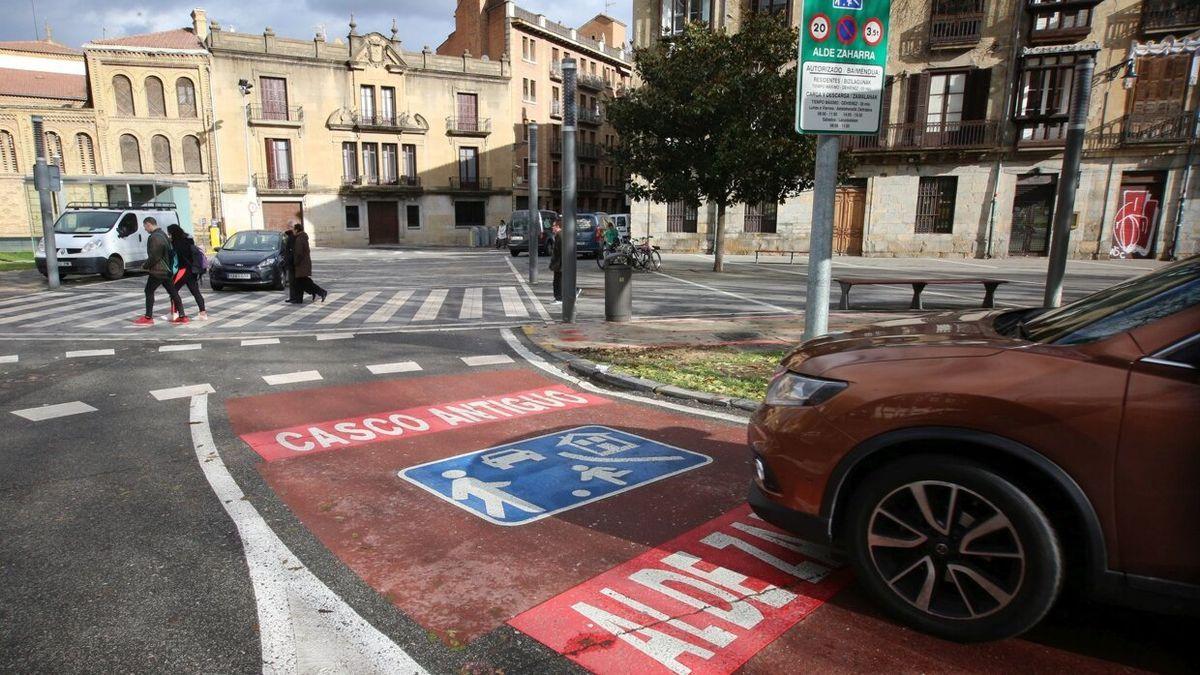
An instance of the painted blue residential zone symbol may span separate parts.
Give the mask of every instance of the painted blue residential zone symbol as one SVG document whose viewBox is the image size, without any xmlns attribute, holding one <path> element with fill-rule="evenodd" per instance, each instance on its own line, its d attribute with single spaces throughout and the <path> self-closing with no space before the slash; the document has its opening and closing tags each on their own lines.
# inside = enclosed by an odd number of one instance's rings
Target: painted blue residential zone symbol
<svg viewBox="0 0 1200 675">
<path fill-rule="evenodd" d="M 508 526 L 525 524 L 627 491 L 711 463 L 711 457 L 603 426 L 585 426 L 465 454 L 412 467 L 399 472 L 400 477 L 449 502 L 495 524 Z"/>
<path fill-rule="evenodd" d="M 833 8 L 837 9 L 856 10 L 861 10 L 863 6 L 863 0 L 833 0 Z"/>
</svg>

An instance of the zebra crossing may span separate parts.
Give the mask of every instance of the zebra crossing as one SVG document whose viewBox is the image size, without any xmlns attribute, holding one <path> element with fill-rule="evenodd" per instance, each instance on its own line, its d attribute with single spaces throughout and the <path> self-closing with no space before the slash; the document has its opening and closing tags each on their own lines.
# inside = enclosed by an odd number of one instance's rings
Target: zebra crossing
<svg viewBox="0 0 1200 675">
<path fill-rule="evenodd" d="M 212 335 L 271 332 L 380 330 L 426 329 L 439 326 L 516 325 L 537 315 L 536 299 L 517 286 L 466 286 L 460 287 L 381 289 L 354 291 L 331 291 L 324 302 L 308 302 L 301 306 L 284 303 L 285 294 L 268 292 L 207 293 L 206 300 L 209 321 L 196 320 L 194 300 L 185 294 L 184 303 L 193 321 L 186 326 L 173 326 L 160 319 L 153 328 L 137 329 L 130 322 L 144 311 L 144 294 L 135 292 L 108 292 L 44 293 L 6 300 L 0 304 L 0 336 L 40 336 L 69 337 L 73 335 L 180 334 Z M 164 293 L 156 299 L 156 320 L 170 309 Z"/>
</svg>

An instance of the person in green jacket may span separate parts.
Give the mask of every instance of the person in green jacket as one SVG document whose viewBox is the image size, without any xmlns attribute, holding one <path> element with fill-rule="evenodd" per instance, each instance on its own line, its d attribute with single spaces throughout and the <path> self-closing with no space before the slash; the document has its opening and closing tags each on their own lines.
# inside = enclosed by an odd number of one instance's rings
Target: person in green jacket
<svg viewBox="0 0 1200 675">
<path fill-rule="evenodd" d="M 611 250 L 620 242 L 620 233 L 612 220 L 607 220 L 604 232 L 604 238 L 607 249 Z"/>
<path fill-rule="evenodd" d="M 144 229 L 149 233 L 147 244 L 147 259 L 142 267 L 148 274 L 145 289 L 145 314 L 133 321 L 134 325 L 141 327 L 154 325 L 153 312 L 155 292 L 159 286 L 165 287 L 170 298 L 175 316 L 169 323 L 176 324 L 185 324 L 190 322 L 184 314 L 181 300 L 172 278 L 171 259 L 173 248 L 166 232 L 159 228 L 156 219 L 148 217 L 143 220 Z"/>
</svg>

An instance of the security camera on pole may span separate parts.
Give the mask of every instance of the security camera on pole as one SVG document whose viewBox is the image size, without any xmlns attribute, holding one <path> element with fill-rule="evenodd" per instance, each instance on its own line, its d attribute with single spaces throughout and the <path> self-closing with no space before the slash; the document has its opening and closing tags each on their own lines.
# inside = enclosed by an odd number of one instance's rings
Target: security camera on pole
<svg viewBox="0 0 1200 675">
<path fill-rule="evenodd" d="M 831 281 L 832 237 L 838 166 L 839 135 L 876 135 L 880 130 L 889 19 L 891 0 L 805 0 L 798 55 L 796 113 L 796 130 L 802 134 L 817 134 L 804 339 L 812 339 L 828 332 L 828 303 Z"/>
</svg>

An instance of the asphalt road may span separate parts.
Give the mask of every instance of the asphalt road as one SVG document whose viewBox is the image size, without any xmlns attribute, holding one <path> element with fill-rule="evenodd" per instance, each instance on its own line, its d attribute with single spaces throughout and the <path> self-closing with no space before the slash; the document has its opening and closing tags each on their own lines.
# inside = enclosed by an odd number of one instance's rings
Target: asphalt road
<svg viewBox="0 0 1200 675">
<path fill-rule="evenodd" d="M 670 545 L 691 551 L 697 535 L 746 521 L 743 494 L 749 475 L 742 425 L 728 414 L 596 390 L 553 371 L 511 327 L 554 312 L 547 281 L 527 290 L 509 265 L 526 263 L 497 253 L 321 251 L 315 275 L 332 293 L 378 293 L 333 324 L 335 304 L 289 326 L 271 327 L 284 310 L 230 326 L 267 306 L 228 316 L 214 309 L 211 329 L 82 327 L 122 310 L 118 294 L 138 292 L 141 278 L 71 288 L 85 302 L 65 311 L 44 296 L 0 298 L 0 318 L 47 312 L 0 325 L 0 672 L 352 672 L 648 672 L 657 665 L 627 639 L 598 641 L 581 632 L 564 642 L 561 633 L 577 625 L 571 603 L 590 603 L 655 626 L 654 614 L 604 599 L 589 583 L 627 584 L 621 572 Z M 864 671 L 924 670 L 1121 672 L 1136 669 L 1185 672 L 1190 666 L 1195 622 L 1067 601 L 1037 630 L 1020 639 L 976 647 L 945 643 L 895 626 L 863 599 L 837 561 L 817 558 L 829 576 L 779 584 L 805 600 L 804 608 L 770 623 L 784 630 L 747 629 L 712 657 L 690 662 L 706 672 Z M 499 527 L 447 496 L 402 476 L 420 464 L 586 426 L 603 425 L 706 457 L 710 462 L 518 526 Z M 802 266 L 733 264 L 727 276 L 710 275 L 701 256 L 670 256 L 663 275 L 638 274 L 635 311 L 641 316 L 799 312 L 803 299 Z M 333 424 L 385 413 L 422 417 L 467 400 L 491 400 L 559 388 L 586 402 L 563 407 L 487 408 L 492 416 L 406 435 L 364 434 L 361 442 Z M 506 316 L 504 296 L 491 296 L 481 318 L 461 319 L 467 295 L 447 296 L 432 319 L 412 324 L 425 301 L 404 304 L 381 326 L 365 321 L 401 289 L 427 299 L 433 290 L 512 287 L 528 317 Z M 1074 296 L 1121 279 L 1148 264 L 1073 263 L 1068 292 Z M 979 272 L 1020 281 L 999 299 L 1018 303 L 1037 296 L 1038 261 Z M 599 317 L 599 270 L 582 261 L 580 317 Z M 955 274 L 961 269 L 942 262 L 883 261 L 885 269 Z M 865 305 L 907 307 L 906 291 L 863 292 Z M 938 300 L 962 308 L 978 302 L 969 291 Z M 312 448 L 278 457 L 280 437 L 296 447 Z M 67 316 L 49 330 L 28 325 Z M 855 260 L 840 264 L 874 267 L 877 261 Z"/>
</svg>

